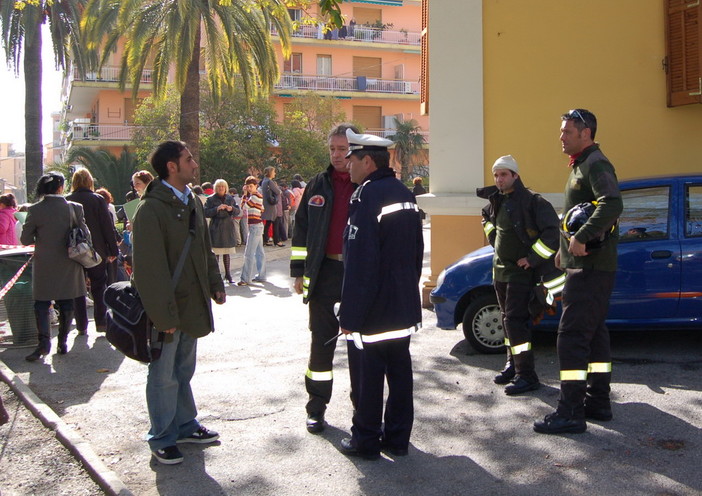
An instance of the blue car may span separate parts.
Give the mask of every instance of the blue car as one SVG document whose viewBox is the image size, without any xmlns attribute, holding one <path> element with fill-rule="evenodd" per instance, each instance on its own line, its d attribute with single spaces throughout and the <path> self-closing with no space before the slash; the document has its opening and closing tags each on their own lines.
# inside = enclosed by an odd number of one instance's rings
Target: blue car
<svg viewBox="0 0 702 496">
<path fill-rule="evenodd" d="M 618 248 L 618 269 L 607 320 L 610 329 L 645 330 L 659 328 L 702 328 L 702 175 L 681 175 L 629 180 L 620 182 L 624 207 L 620 220 L 620 240 Z M 438 328 L 453 329 L 462 323 L 464 336 L 476 350 L 485 353 L 498 353 L 503 351 L 504 335 L 499 309 L 492 284 L 492 247 L 486 246 L 467 255 L 445 269 L 438 277 L 437 284 L 430 297 L 436 313 Z M 537 329 L 557 329 L 560 314 L 543 318 Z"/>
</svg>

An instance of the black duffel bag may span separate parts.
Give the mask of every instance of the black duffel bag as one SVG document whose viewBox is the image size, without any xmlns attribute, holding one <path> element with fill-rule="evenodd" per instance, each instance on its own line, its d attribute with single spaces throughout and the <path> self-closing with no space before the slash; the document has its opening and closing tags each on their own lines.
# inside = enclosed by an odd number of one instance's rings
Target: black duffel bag
<svg viewBox="0 0 702 496">
<path fill-rule="evenodd" d="M 160 357 L 163 340 L 163 333 L 157 332 L 145 311 L 138 293 L 129 281 L 121 281 L 108 286 L 105 291 L 104 300 L 107 307 L 106 320 L 106 338 L 113 346 L 128 357 L 143 363 L 149 363 L 156 360 Z"/>
</svg>

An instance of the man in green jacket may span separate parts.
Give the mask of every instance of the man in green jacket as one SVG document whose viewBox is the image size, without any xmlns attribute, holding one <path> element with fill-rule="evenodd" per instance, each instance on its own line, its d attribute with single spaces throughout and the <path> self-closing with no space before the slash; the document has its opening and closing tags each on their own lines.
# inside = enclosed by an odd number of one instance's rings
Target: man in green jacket
<svg viewBox="0 0 702 496">
<path fill-rule="evenodd" d="M 596 116 L 585 109 L 574 109 L 562 116 L 561 135 L 562 151 L 570 157 L 571 170 L 565 189 L 564 226 L 568 224 L 568 214 L 572 208 L 584 203 L 595 204 L 594 212 L 577 230 L 565 229 L 555 263 L 566 270 L 566 280 L 562 295 L 562 314 L 559 326 L 557 346 L 560 368 L 561 391 L 556 411 L 534 423 L 534 431 L 547 434 L 568 433 L 582 433 L 587 429 L 585 418 L 600 421 L 612 420 L 610 397 L 611 362 L 609 333 L 605 323 L 609 306 L 609 300 L 615 281 L 618 235 L 617 222 L 624 206 L 614 168 L 594 141 L 597 125 Z"/>
<path fill-rule="evenodd" d="M 151 426 L 147 437 L 153 456 L 164 465 L 182 463 L 183 458 L 176 443 L 208 443 L 216 441 L 219 435 L 199 424 L 195 418 L 197 413 L 190 385 L 196 363 L 197 339 L 214 331 L 210 297 L 220 304 L 225 303 L 224 287 L 211 246 L 201 201 L 193 195 L 188 185 L 193 179 L 198 166 L 184 142 L 166 141 L 159 145 L 151 158 L 151 165 L 160 177 L 150 183 L 136 211 L 133 224 L 133 278 L 147 314 L 158 331 L 166 333 L 161 358 L 149 364 L 146 391 L 146 397 Z M 171 280 L 189 235 L 192 239 L 179 279 L 174 287 Z"/>
</svg>

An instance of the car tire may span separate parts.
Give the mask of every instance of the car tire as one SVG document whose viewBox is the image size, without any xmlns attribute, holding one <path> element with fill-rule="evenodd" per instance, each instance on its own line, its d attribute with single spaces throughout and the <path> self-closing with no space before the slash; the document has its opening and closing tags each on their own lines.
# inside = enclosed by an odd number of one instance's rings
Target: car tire
<svg viewBox="0 0 702 496">
<path fill-rule="evenodd" d="M 463 332 L 466 339 L 476 351 L 488 354 L 504 353 L 504 343 L 505 335 L 499 307 L 495 293 L 485 293 L 473 299 L 464 314 L 463 323 Z"/>
</svg>

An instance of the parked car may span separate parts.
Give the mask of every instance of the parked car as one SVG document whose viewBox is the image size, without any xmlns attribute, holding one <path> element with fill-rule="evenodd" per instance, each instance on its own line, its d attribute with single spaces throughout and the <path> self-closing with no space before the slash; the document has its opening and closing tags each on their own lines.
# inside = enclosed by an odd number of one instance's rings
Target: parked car
<svg viewBox="0 0 702 496">
<path fill-rule="evenodd" d="M 624 207 L 619 226 L 618 267 L 615 285 L 610 301 L 607 324 L 610 329 L 647 330 L 658 328 L 702 328 L 702 175 L 681 175 L 629 180 L 620 182 Z M 437 284 L 430 297 L 435 309 L 438 327 L 445 329 L 454 329 L 462 323 L 464 336 L 476 350 L 485 353 L 498 353 L 503 351 L 504 335 L 499 309 L 492 284 L 492 247 L 486 246 L 467 255 L 445 269 L 438 277 Z M 556 316 L 546 316 L 536 329 L 557 329 L 560 310 Z"/>
</svg>

